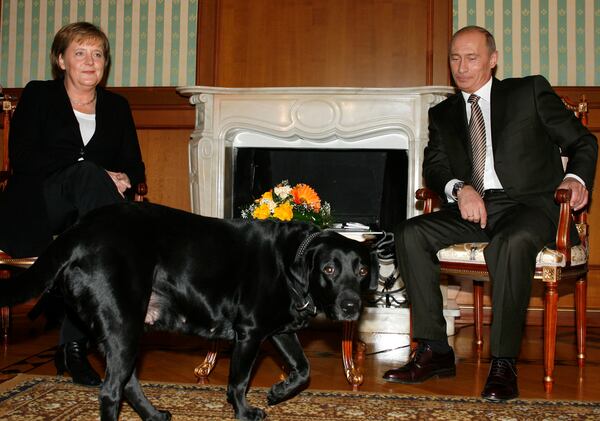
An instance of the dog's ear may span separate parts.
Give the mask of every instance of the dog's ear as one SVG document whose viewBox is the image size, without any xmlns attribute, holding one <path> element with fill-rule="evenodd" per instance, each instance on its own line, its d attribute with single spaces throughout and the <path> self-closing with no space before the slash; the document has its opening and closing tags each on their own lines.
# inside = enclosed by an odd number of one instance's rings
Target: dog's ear
<svg viewBox="0 0 600 421">
<path fill-rule="evenodd" d="M 377 250 L 372 250 L 370 253 L 370 258 L 369 275 L 363 282 L 363 289 L 366 290 L 374 291 L 377 289 L 379 280 L 379 263 L 377 255 Z"/>
<path fill-rule="evenodd" d="M 300 292 L 304 295 L 308 292 L 309 282 L 309 271 L 307 268 L 308 265 L 305 258 L 301 258 L 299 259 L 295 259 L 293 263 L 289 266 L 289 273 L 290 277 L 294 280 L 294 284 L 301 290 L 297 291 Z"/>
<path fill-rule="evenodd" d="M 311 273 L 315 264 L 315 251 L 318 246 L 312 242 L 321 234 L 320 231 L 310 233 L 307 237 L 304 233 L 304 238 L 296 250 L 294 259 L 289 267 L 289 273 L 299 287 L 301 287 L 303 294 L 308 294 Z M 306 226 L 301 226 L 306 230 Z"/>
</svg>

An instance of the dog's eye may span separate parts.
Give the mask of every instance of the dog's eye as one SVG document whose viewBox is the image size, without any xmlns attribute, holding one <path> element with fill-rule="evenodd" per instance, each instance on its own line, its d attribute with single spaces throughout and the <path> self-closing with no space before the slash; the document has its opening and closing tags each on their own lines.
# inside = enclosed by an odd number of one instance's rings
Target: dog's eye
<svg viewBox="0 0 600 421">
<path fill-rule="evenodd" d="M 359 270 L 359 276 L 364 277 L 369 273 L 369 271 L 367 267 L 361 267 Z"/>
<path fill-rule="evenodd" d="M 323 268 L 323 272 L 327 275 L 333 275 L 335 271 L 335 268 L 332 266 L 326 266 Z"/>
</svg>

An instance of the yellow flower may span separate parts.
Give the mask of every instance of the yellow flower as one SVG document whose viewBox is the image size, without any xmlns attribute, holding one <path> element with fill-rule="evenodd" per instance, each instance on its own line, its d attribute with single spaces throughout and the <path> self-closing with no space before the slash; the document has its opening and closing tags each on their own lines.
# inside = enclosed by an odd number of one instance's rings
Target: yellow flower
<svg viewBox="0 0 600 421">
<path fill-rule="evenodd" d="M 256 207 L 252 213 L 253 218 L 262 220 L 263 219 L 267 219 L 270 215 L 270 210 L 268 205 L 264 203 L 257 207 Z"/>
<path fill-rule="evenodd" d="M 273 213 L 273 216 L 278 219 L 282 221 L 291 221 L 293 216 L 293 211 L 292 207 L 289 202 L 285 202 L 280 205 L 276 207 Z"/>
<path fill-rule="evenodd" d="M 261 199 L 265 199 L 271 201 L 273 200 L 272 194 L 272 190 L 269 190 L 262 195 Z"/>
</svg>

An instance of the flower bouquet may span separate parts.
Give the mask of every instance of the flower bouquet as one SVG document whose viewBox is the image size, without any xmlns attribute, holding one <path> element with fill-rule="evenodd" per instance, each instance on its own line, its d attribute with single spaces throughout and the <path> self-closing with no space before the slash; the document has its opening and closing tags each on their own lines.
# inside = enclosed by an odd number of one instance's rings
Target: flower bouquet
<svg viewBox="0 0 600 421">
<path fill-rule="evenodd" d="M 300 183 L 292 187 L 288 181 L 284 180 L 241 211 L 242 218 L 249 219 L 271 219 L 285 221 L 297 220 L 311 222 L 323 228 L 331 225 L 331 211 L 329 203 L 322 201 L 314 189 L 306 184 Z"/>
</svg>

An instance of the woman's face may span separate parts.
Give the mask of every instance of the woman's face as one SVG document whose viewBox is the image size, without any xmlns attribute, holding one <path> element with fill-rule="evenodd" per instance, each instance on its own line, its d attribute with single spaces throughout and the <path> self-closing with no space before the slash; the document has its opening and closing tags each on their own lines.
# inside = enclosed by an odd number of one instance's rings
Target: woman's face
<svg viewBox="0 0 600 421">
<path fill-rule="evenodd" d="M 67 86 L 79 89 L 88 87 L 94 87 L 100 83 L 103 77 L 106 61 L 101 42 L 92 39 L 80 41 L 72 41 L 64 53 L 59 55 L 59 65 L 64 71 L 65 82 Z"/>
</svg>

